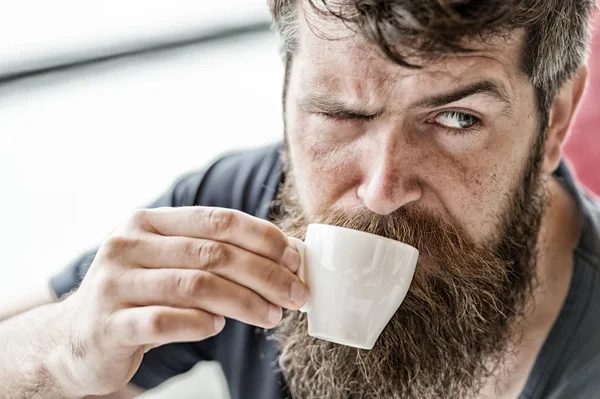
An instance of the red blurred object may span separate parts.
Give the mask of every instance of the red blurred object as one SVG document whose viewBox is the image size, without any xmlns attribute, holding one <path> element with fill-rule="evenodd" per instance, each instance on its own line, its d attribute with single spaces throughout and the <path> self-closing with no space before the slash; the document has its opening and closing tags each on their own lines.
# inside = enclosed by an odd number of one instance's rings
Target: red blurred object
<svg viewBox="0 0 600 399">
<path fill-rule="evenodd" d="M 600 195 L 600 12 L 596 12 L 589 64 L 589 73 L 587 90 L 572 127 L 570 135 L 564 147 L 564 152 L 568 161 L 574 168 L 579 181 L 590 191 Z"/>
</svg>

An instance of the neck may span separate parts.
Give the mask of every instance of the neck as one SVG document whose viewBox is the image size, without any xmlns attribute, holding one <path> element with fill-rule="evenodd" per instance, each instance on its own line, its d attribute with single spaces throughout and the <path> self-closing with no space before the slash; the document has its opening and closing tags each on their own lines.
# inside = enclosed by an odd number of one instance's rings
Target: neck
<svg viewBox="0 0 600 399">
<path fill-rule="evenodd" d="M 579 239 L 579 211 L 573 197 L 554 177 L 548 181 L 548 205 L 545 211 L 538 240 L 538 260 L 536 264 L 537 284 L 533 294 L 533 298 L 522 324 L 522 337 L 514 351 L 507 359 L 506 363 L 495 379 L 487 384 L 481 394 L 481 398 L 517 398 L 524 387 L 538 355 L 561 310 L 567 295 L 573 270 L 573 252 Z"/>
</svg>

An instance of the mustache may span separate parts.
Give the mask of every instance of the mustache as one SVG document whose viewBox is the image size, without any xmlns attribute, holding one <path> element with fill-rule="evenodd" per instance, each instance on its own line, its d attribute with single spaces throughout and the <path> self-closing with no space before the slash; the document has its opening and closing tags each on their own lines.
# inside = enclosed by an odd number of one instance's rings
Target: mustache
<svg viewBox="0 0 600 399">
<path fill-rule="evenodd" d="M 357 207 L 349 209 L 333 209 L 325 212 L 316 219 L 316 223 L 327 224 L 359 230 L 403 242 L 416 247 L 423 253 L 432 254 L 435 248 L 443 244 L 448 244 L 465 249 L 471 249 L 475 244 L 467 238 L 467 234 L 457 223 L 449 222 L 421 205 L 415 204 L 400 208 L 388 215 L 377 214 L 364 207 Z"/>
<path fill-rule="evenodd" d="M 358 230 L 403 242 L 418 249 L 420 256 L 415 278 L 419 280 L 430 281 L 431 277 L 453 281 L 459 280 L 461 284 L 476 285 L 484 281 L 504 281 L 508 279 L 509 261 L 503 262 L 497 251 L 497 246 L 491 244 L 490 239 L 480 243 L 472 240 L 463 228 L 457 224 L 443 218 L 418 204 L 403 207 L 388 215 L 377 214 L 363 207 L 357 207 L 350 209 L 332 209 L 323 213 L 314 220 L 315 223 L 333 225 Z M 304 223 L 293 235 L 304 240 L 308 224 Z M 469 267 L 469 265 L 489 264 L 490 259 L 495 259 L 497 264 L 487 268 Z"/>
</svg>

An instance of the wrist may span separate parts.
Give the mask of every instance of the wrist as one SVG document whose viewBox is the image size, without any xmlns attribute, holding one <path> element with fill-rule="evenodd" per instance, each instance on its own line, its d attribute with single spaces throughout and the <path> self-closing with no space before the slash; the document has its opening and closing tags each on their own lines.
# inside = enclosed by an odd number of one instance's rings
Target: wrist
<svg viewBox="0 0 600 399">
<path fill-rule="evenodd" d="M 69 364 L 67 359 L 65 359 L 64 355 L 59 353 L 59 351 L 53 350 L 49 355 L 45 363 L 41 367 L 41 371 L 51 383 L 56 392 L 60 393 L 60 398 L 81 398 L 87 396 L 78 386 L 72 372 L 72 368 Z"/>
<path fill-rule="evenodd" d="M 73 348 L 76 348 L 76 343 L 71 321 L 69 317 L 72 313 L 65 309 L 68 305 L 67 300 L 60 303 L 56 303 L 53 310 L 57 316 L 55 325 L 53 343 L 52 347 L 49 351 L 44 362 L 41 367 L 43 371 L 47 373 L 51 379 L 56 389 L 61 392 L 61 397 L 70 398 L 82 398 L 89 393 L 84 392 L 78 381 L 76 374 L 75 359 L 75 354 Z"/>
</svg>

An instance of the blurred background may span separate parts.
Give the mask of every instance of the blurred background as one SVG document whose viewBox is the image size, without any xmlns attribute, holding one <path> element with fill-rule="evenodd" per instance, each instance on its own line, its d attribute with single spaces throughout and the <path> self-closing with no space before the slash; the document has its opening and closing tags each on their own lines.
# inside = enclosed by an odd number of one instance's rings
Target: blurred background
<svg viewBox="0 0 600 399">
<path fill-rule="evenodd" d="M 90 2 L 59 0 L 48 2 L 22 0 L 4 5 L 0 19 L 0 224 L 1 273 L 0 278 L 0 304 L 13 301 L 34 285 L 47 284 L 48 279 L 81 252 L 95 245 L 134 209 L 149 203 L 185 171 L 200 168 L 222 153 L 235 148 L 257 147 L 281 139 L 282 131 L 280 95 L 283 73 L 276 36 L 270 30 L 266 0 L 229 0 L 225 2 L 202 0 L 141 0 Z M 565 149 L 566 157 L 590 192 L 600 193 L 600 35 L 597 28 L 590 60 L 591 77 L 586 98 Z M 223 378 L 215 364 L 201 365 L 187 374 L 143 396 L 155 398 L 227 398 L 222 388 Z"/>
</svg>

